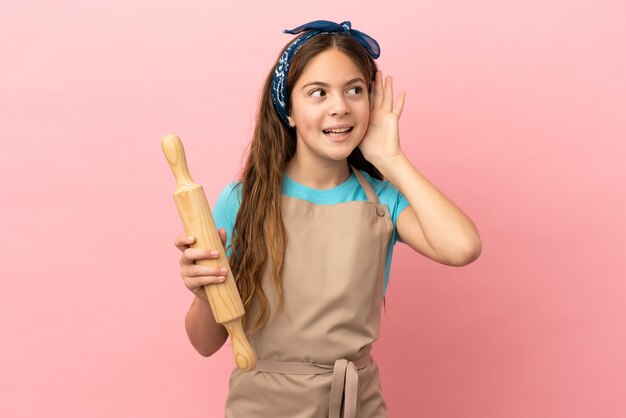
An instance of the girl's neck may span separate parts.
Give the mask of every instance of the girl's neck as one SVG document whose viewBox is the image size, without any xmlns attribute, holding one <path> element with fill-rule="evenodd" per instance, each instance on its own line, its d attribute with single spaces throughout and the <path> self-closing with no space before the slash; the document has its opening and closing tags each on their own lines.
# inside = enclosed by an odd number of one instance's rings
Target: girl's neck
<svg viewBox="0 0 626 418">
<path fill-rule="evenodd" d="M 347 160 L 331 162 L 326 161 L 323 163 L 300 161 L 296 155 L 288 164 L 285 172 L 288 177 L 298 183 L 311 188 L 321 190 L 333 188 L 343 183 L 348 180 L 351 174 Z"/>
</svg>

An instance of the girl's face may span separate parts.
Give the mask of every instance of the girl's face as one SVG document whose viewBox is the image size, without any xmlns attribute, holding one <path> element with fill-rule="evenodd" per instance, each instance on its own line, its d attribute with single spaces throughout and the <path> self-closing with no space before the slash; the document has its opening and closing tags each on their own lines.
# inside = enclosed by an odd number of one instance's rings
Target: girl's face
<svg viewBox="0 0 626 418">
<path fill-rule="evenodd" d="M 363 74 L 349 57 L 336 49 L 329 49 L 319 54 L 309 62 L 291 91 L 291 118 L 295 125 L 297 137 L 297 152 L 321 162 L 328 160 L 340 161 L 346 159 L 363 138 L 368 127 L 370 107 L 366 83 Z"/>
</svg>

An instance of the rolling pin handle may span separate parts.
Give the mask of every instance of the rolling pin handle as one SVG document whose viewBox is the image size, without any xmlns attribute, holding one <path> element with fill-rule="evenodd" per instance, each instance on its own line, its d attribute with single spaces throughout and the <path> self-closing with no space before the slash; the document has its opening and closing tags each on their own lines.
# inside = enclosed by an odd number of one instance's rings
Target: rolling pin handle
<svg viewBox="0 0 626 418">
<path fill-rule="evenodd" d="M 184 186 L 190 186 L 194 184 L 188 169 L 184 148 L 181 139 L 175 134 L 169 134 L 162 137 L 161 142 L 164 154 L 172 170 L 176 180 L 176 186 L 177 190 Z"/>
<path fill-rule="evenodd" d="M 235 362 L 241 371 L 252 371 L 256 366 L 256 359 L 255 354 L 248 341 L 243 330 L 241 317 L 221 324 L 228 330 L 233 346 L 233 354 Z"/>
</svg>

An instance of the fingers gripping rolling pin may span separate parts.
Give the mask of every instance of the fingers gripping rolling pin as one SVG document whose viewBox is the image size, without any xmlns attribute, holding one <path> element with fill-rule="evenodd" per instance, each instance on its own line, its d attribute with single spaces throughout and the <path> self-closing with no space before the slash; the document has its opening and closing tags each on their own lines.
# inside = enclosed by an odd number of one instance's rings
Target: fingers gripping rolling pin
<svg viewBox="0 0 626 418">
<path fill-rule="evenodd" d="M 235 361 L 240 370 L 249 371 L 255 368 L 256 357 L 244 333 L 242 325 L 242 318 L 245 312 L 235 281 L 228 264 L 224 249 L 216 228 L 205 194 L 201 185 L 194 183 L 189 174 L 183 146 L 179 137 L 175 135 L 165 135 L 161 140 L 163 151 L 176 179 L 176 190 L 174 194 L 174 199 L 186 234 L 197 238 L 193 248 L 216 249 L 220 252 L 218 260 L 200 260 L 199 264 L 211 266 L 223 266 L 229 268 L 225 282 L 204 286 L 215 320 L 226 328 L 232 341 Z"/>
</svg>

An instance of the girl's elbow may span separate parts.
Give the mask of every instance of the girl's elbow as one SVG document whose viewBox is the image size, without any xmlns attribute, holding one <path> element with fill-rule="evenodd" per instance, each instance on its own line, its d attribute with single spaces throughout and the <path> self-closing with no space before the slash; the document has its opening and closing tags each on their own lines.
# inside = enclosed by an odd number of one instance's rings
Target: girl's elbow
<svg viewBox="0 0 626 418">
<path fill-rule="evenodd" d="M 220 349 L 212 349 L 200 348 L 196 348 L 196 351 L 203 357 L 207 358 L 211 356 L 216 353 Z"/>
<path fill-rule="evenodd" d="M 478 239 L 477 241 L 469 245 L 463 246 L 464 250 L 459 251 L 459 256 L 455 258 L 451 264 L 454 266 L 461 267 L 470 264 L 480 257 L 482 250 L 482 242 Z"/>
<path fill-rule="evenodd" d="M 219 351 L 226 341 L 226 337 L 223 341 L 216 341 L 211 344 L 192 344 L 196 350 L 201 356 L 205 357 L 209 357 Z"/>
</svg>

